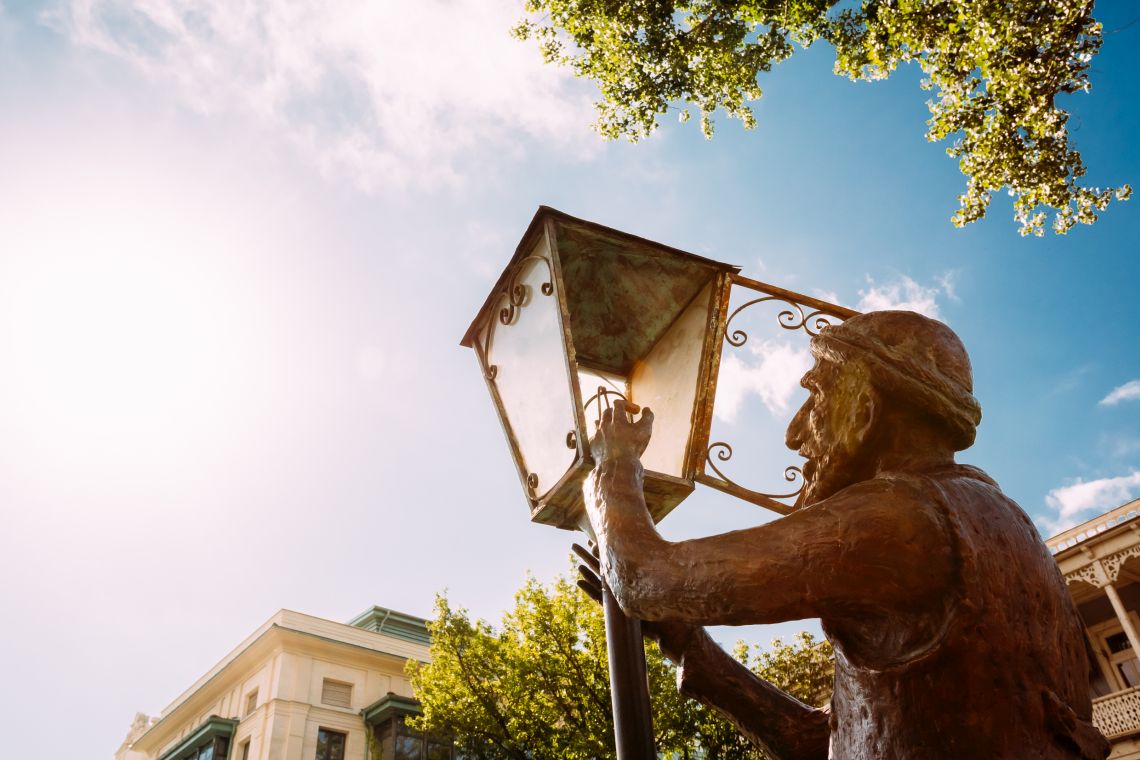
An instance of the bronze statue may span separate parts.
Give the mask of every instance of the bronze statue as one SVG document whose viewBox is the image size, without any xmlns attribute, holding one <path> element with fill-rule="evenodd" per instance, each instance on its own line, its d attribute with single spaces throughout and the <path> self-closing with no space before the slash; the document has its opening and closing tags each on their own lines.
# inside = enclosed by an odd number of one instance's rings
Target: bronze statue
<svg viewBox="0 0 1140 760">
<path fill-rule="evenodd" d="M 838 760 L 976 760 L 989 759 L 1104 760 L 1110 746 L 1092 724 L 1083 628 L 1055 563 L 1026 514 L 980 469 L 955 463 L 954 453 L 972 445 L 981 414 L 973 393 L 968 353 L 946 325 L 911 312 L 889 311 L 864 314 L 822 331 L 811 343 L 816 364 L 801 380 L 810 397 L 789 425 L 785 442 L 806 458 L 800 507 L 789 516 L 755 528 L 675 543 L 661 539 L 644 505 L 640 456 L 650 437 L 653 413 L 646 408 L 636 422 L 622 401 L 606 414 L 592 444 L 597 467 L 584 486 L 587 510 L 600 552 L 602 574 L 626 613 L 645 620 L 647 630 L 679 666 L 678 688 L 722 712 L 755 744 L 779 760 L 834 758 Z M 710 639 L 701 626 L 759 624 L 818 617 L 834 647 L 837 665 L 830 710 L 809 707 L 751 674 Z"/>
</svg>

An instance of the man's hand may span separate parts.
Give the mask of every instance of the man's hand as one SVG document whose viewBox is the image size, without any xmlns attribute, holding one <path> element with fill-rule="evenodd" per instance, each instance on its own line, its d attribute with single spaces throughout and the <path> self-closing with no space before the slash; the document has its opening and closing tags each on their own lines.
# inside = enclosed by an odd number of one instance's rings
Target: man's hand
<svg viewBox="0 0 1140 760">
<path fill-rule="evenodd" d="M 703 629 L 699 626 L 694 626 L 682 623 L 663 621 L 652 622 L 642 620 L 641 625 L 643 636 L 657 642 L 663 654 L 679 666 L 686 650 Z M 600 576 L 600 563 L 595 545 L 589 550 L 578 544 L 572 544 L 572 550 L 584 563 L 578 566 L 579 577 L 576 585 L 599 604 L 602 600 L 602 582 Z"/>
<path fill-rule="evenodd" d="M 647 447 L 652 432 L 653 412 L 647 408 L 643 409 L 622 399 L 617 399 L 612 408 L 605 409 L 591 442 L 591 450 L 595 463 L 595 469 L 583 485 L 587 522 L 582 527 L 591 538 L 606 543 L 601 534 L 607 516 L 646 512 L 642 490 L 642 469 L 640 457 Z M 635 422 L 631 417 L 640 411 L 642 416 Z"/>
<path fill-rule="evenodd" d="M 649 408 L 641 408 L 622 399 L 617 399 L 612 408 L 603 411 L 602 419 L 597 431 L 591 441 L 591 451 L 597 464 L 624 459 L 639 459 L 647 446 L 651 436 L 654 415 Z M 640 410 L 642 416 L 636 421 L 631 417 Z"/>
</svg>

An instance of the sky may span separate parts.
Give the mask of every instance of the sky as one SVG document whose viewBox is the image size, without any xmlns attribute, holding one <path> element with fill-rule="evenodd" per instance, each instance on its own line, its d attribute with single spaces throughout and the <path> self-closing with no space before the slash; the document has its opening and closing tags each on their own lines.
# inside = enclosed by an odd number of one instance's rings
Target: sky
<svg viewBox="0 0 1140 760">
<path fill-rule="evenodd" d="M 497 621 L 528 573 L 545 580 L 567 570 L 570 533 L 532 524 L 476 362 L 459 340 L 540 203 L 741 267 L 749 276 L 861 309 L 910 307 L 948 322 L 970 349 L 983 416 L 976 445 L 959 458 L 988 470 L 1049 535 L 1140 495 L 1140 358 L 1135 294 L 1140 213 L 1138 202 L 1112 205 L 1096 225 L 1041 239 L 1018 237 L 1009 198 L 996 198 L 987 219 L 962 230 L 949 224 L 965 182 L 941 145 L 923 139 L 926 97 L 912 68 L 885 82 L 855 84 L 834 76 L 826 47 L 801 51 L 764 78 L 754 132 L 722 117 L 710 142 L 693 125 L 668 122 L 648 141 L 605 143 L 591 131 L 593 90 L 506 33 L 522 12 L 512 0 L 425 0 L 415 3 L 290 0 L 67 0 L 38 4 L 0 0 L 0 578 L 0 646 L 6 654 L 6 753 L 24 758 L 110 757 L 137 711 L 155 714 L 275 611 L 284 607 L 345 622 L 374 603 L 428 617 L 437 592 L 479 617 Z M 802 341 L 758 326 L 753 341 L 725 359 L 714 434 L 739 442 L 730 475 L 744 483 L 779 486 L 795 455 L 782 449 L 782 427 L 803 397 L 795 382 L 807 361 Z M 1096 13 L 1110 32 L 1093 66 L 1093 90 L 1066 101 L 1092 184 L 1140 183 L 1140 119 L 1135 81 L 1140 53 L 1132 4 L 1103 1 Z M 701 489 L 661 524 L 667 538 L 707 535 L 772 519 L 765 511 Z M 760 642 L 818 623 L 717 630 L 718 639 Z"/>
</svg>

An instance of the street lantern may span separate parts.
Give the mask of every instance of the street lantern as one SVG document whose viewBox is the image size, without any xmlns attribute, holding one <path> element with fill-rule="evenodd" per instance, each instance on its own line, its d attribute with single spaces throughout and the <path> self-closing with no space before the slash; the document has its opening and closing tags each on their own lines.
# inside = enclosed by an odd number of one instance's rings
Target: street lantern
<svg viewBox="0 0 1140 760">
<path fill-rule="evenodd" d="M 852 316 L 850 310 L 740 276 L 738 268 L 564 214 L 548 207 L 540 207 L 508 264 L 461 342 L 475 350 L 510 448 L 534 521 L 577 530 L 583 518 L 581 484 L 594 465 L 588 443 L 603 410 L 620 398 L 654 411 L 654 432 L 643 457 L 646 503 L 657 522 L 702 483 L 785 514 L 791 508 L 771 495 L 745 488 L 721 475 L 711 451 L 722 461 L 733 451 L 725 442 L 708 443 L 722 344 L 738 346 L 748 337 L 740 329 L 726 333 L 734 316 L 753 304 L 777 300 L 787 308 L 778 315 L 781 327 L 813 333 L 833 320 Z M 760 295 L 729 313 L 733 285 L 758 291 Z"/>
<path fill-rule="evenodd" d="M 645 500 L 654 520 L 659 521 L 701 483 L 786 515 L 793 507 L 779 499 L 795 497 L 796 493 L 768 494 L 745 487 L 728 478 L 720 468 L 734 451 L 727 441 L 709 442 L 722 348 L 743 346 L 749 334 L 731 324 L 745 309 L 765 303 L 782 305 L 776 317 L 780 327 L 813 335 L 833 321 L 853 316 L 854 311 L 741 276 L 738 268 L 573 217 L 547 207 L 540 207 L 508 264 L 461 342 L 474 349 L 508 442 L 534 520 L 573 530 L 584 526 L 582 483 L 594 465 L 588 442 L 603 413 L 617 398 L 654 410 L 653 435 L 643 455 Z M 603 580 L 602 586 L 618 760 L 655 759 L 640 622 L 626 617 Z M 752 292 L 734 309 L 734 287 Z M 784 471 L 789 482 L 800 472 L 793 465 Z"/>
</svg>

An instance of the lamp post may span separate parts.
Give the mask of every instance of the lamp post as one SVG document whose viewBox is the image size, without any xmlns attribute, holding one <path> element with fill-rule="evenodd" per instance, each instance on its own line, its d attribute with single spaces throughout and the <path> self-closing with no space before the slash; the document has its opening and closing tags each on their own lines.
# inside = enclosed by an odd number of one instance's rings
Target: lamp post
<svg viewBox="0 0 1140 760">
<path fill-rule="evenodd" d="M 585 524 L 582 484 L 594 465 L 589 444 L 594 425 L 616 397 L 654 411 L 654 434 L 642 457 L 646 502 L 655 521 L 659 521 L 691 493 L 698 482 L 786 515 L 793 508 L 778 499 L 796 494 L 763 494 L 734 483 L 716 466 L 733 455 L 726 442 L 709 443 L 721 348 L 742 345 L 749 336 L 731 324 L 744 309 L 762 303 L 780 303 L 779 326 L 811 334 L 857 312 L 741 276 L 737 267 L 676 249 L 540 206 L 511 259 L 464 336 L 461 344 L 474 349 L 501 423 L 534 521 L 574 530 Z M 619 760 L 641 760 L 654 757 L 640 622 L 626 618 L 607 589 L 604 604 Z M 729 311 L 734 287 L 756 292 L 753 298 Z M 792 466 L 784 472 L 793 481 L 799 470 Z"/>
</svg>

